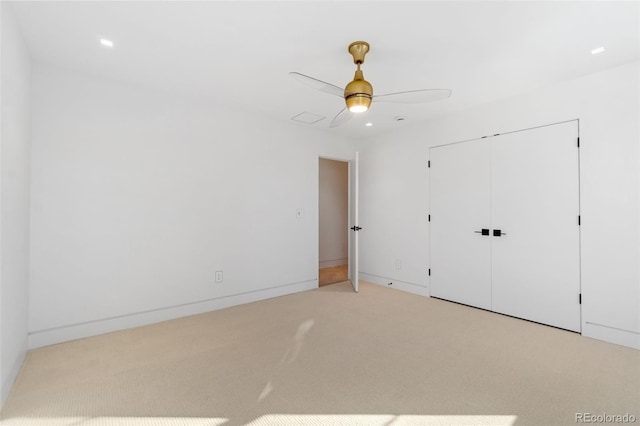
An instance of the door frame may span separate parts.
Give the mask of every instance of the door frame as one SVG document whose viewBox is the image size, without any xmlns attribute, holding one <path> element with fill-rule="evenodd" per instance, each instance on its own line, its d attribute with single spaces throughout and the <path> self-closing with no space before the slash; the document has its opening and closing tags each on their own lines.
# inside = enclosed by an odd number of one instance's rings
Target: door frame
<svg viewBox="0 0 640 426">
<path fill-rule="evenodd" d="M 352 189 L 352 171 L 356 154 L 354 153 L 351 157 L 341 156 L 334 156 L 318 155 L 316 164 L 318 168 L 316 189 L 317 193 L 317 214 L 316 229 L 317 229 L 315 249 L 316 257 L 315 261 L 316 267 L 316 271 L 319 270 L 319 264 L 320 260 L 319 247 L 320 234 L 319 226 L 320 198 L 319 189 L 320 184 L 319 175 L 319 169 L 320 159 L 337 161 L 347 163 L 348 167 L 348 177 L 347 181 L 348 197 L 348 201 L 347 218 L 348 226 L 345 232 L 347 232 L 347 239 L 348 245 L 347 249 L 348 253 L 348 267 L 349 275 L 348 279 L 351 280 L 351 266 L 354 259 L 352 259 L 352 244 L 351 239 L 349 236 L 349 228 L 355 225 L 351 223 L 353 199 L 354 195 Z M 316 287 L 319 288 L 319 278 L 318 276 Z"/>
</svg>

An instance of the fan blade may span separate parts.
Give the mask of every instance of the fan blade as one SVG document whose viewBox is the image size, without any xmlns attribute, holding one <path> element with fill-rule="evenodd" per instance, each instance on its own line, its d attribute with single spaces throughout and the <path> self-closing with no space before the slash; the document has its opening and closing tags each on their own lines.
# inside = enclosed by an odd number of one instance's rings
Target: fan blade
<svg viewBox="0 0 640 426">
<path fill-rule="evenodd" d="M 382 95 L 373 96 L 373 100 L 377 102 L 411 103 L 421 103 L 435 101 L 450 97 L 452 93 L 450 89 L 422 89 L 424 90 L 419 90 L 400 92 Z"/>
<path fill-rule="evenodd" d="M 338 96 L 342 98 L 344 97 L 344 89 L 326 82 L 305 75 L 297 72 L 291 72 L 288 74 L 295 78 L 299 81 L 317 90 L 333 95 Z"/>
<path fill-rule="evenodd" d="M 351 119 L 353 115 L 352 111 L 351 113 L 346 107 L 338 113 L 334 118 L 330 124 L 330 128 L 334 128 L 344 124 L 345 123 Z"/>
</svg>

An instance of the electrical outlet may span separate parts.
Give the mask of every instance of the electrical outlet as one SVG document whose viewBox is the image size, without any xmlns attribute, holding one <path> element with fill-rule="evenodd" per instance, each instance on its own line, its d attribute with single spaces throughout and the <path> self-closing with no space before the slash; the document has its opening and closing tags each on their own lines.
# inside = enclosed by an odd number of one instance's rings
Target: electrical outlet
<svg viewBox="0 0 640 426">
<path fill-rule="evenodd" d="M 215 274 L 215 282 L 218 283 L 222 283 L 223 281 L 223 271 L 216 271 Z"/>
</svg>

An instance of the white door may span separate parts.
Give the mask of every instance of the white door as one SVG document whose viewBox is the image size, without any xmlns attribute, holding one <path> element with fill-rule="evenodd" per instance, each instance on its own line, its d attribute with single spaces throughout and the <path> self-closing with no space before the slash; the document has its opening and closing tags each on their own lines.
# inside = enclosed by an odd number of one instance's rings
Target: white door
<svg viewBox="0 0 640 426">
<path fill-rule="evenodd" d="M 358 232 L 360 228 L 358 224 L 358 152 L 356 152 L 353 160 L 349 162 L 349 226 L 350 230 L 349 245 L 349 278 L 353 286 L 355 292 L 359 292 L 358 283 L 358 277 L 359 273 L 358 264 Z"/>
<path fill-rule="evenodd" d="M 579 204 L 579 187 L 577 135 L 577 120 L 492 138 L 491 159 L 492 169 L 492 303 L 494 311 L 575 331 L 581 329 L 579 297 L 580 289 L 579 228 L 578 224 Z M 495 228 L 506 234 L 499 237 L 493 235 Z"/>
<path fill-rule="evenodd" d="M 430 204 L 431 266 L 430 295 L 436 297 L 491 310 L 491 236 L 482 234 L 483 229 L 487 232 L 491 229 L 490 188 L 490 147 L 487 139 L 430 148 Z"/>
</svg>

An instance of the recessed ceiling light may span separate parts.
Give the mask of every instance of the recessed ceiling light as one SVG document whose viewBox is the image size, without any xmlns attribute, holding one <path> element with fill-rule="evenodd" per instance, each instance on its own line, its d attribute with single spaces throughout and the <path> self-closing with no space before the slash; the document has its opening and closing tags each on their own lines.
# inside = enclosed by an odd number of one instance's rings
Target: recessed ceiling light
<svg viewBox="0 0 640 426">
<path fill-rule="evenodd" d="M 106 47 L 113 48 L 114 46 L 114 45 L 113 41 L 104 38 L 100 38 L 99 40 L 101 45 Z"/>
<path fill-rule="evenodd" d="M 369 122 L 365 124 L 365 126 L 370 127 L 373 125 L 371 122 Z"/>
<path fill-rule="evenodd" d="M 599 47 L 591 50 L 591 54 L 593 54 L 593 55 L 601 53 L 605 51 L 605 48 L 603 47 Z"/>
</svg>

